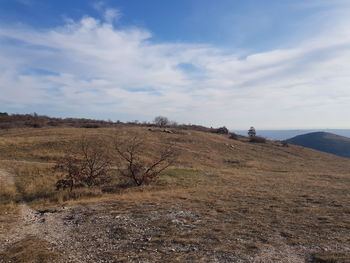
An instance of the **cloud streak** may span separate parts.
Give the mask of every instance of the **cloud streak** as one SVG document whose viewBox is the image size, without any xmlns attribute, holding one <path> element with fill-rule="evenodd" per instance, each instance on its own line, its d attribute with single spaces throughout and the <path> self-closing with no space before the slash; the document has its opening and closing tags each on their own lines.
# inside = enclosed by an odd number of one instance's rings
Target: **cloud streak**
<svg viewBox="0 0 350 263">
<path fill-rule="evenodd" d="M 0 104 L 10 111 L 23 111 L 34 105 L 45 105 L 58 115 L 67 115 L 128 120 L 136 119 L 149 120 L 160 113 L 180 122 L 198 123 L 211 126 L 226 125 L 231 128 L 244 128 L 253 125 L 263 128 L 315 128 L 319 127 L 350 128 L 345 122 L 345 114 L 349 113 L 350 93 L 349 87 L 350 77 L 348 73 L 350 69 L 350 33 L 346 26 L 348 21 L 342 17 L 337 27 L 329 28 L 316 37 L 305 39 L 293 47 L 246 55 L 243 59 L 240 55 L 209 45 L 179 43 L 153 43 L 150 31 L 138 28 L 120 28 L 114 25 L 120 14 L 116 9 L 106 9 L 103 21 L 87 16 L 78 21 L 70 21 L 61 27 L 43 31 L 22 26 L 18 27 L 0 26 Z"/>
</svg>

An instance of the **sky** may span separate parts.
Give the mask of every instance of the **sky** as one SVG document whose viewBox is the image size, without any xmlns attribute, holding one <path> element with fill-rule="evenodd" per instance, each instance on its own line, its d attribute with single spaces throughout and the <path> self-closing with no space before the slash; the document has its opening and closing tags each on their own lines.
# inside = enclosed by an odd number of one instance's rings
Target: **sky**
<svg viewBox="0 0 350 263">
<path fill-rule="evenodd" d="M 35 113 L 57 117 L 78 117 L 127 121 L 151 121 L 159 114 L 179 123 L 190 123 L 216 127 L 224 125 L 231 129 L 245 129 L 253 126 L 259 129 L 285 129 L 350 128 L 348 118 L 350 111 L 350 1 L 346 0 L 177 0 L 74 0 L 0 0 L 0 112 L 19 113 Z"/>
</svg>

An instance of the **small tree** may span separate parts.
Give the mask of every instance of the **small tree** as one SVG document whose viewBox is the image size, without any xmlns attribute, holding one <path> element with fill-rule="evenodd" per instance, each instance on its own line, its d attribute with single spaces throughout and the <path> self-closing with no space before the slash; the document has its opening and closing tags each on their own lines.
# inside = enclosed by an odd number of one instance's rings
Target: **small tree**
<svg viewBox="0 0 350 263">
<path fill-rule="evenodd" d="M 66 155 L 58 161 L 54 169 L 61 174 L 61 179 L 56 182 L 56 190 L 69 188 L 71 192 L 73 188 L 79 186 L 90 186 L 99 185 L 106 181 L 111 167 L 111 159 L 109 155 L 105 150 L 104 144 L 101 140 L 94 138 L 88 138 L 83 136 L 76 144 L 77 144 L 75 148 L 71 147 L 66 150 Z"/>
<path fill-rule="evenodd" d="M 248 131 L 248 136 L 251 138 L 256 136 L 256 131 L 254 127 L 250 127 L 250 129 Z"/>
<path fill-rule="evenodd" d="M 163 116 L 159 116 L 155 117 L 154 121 L 153 121 L 155 125 L 156 125 L 160 127 L 164 127 L 170 124 L 170 122 L 168 118 Z"/>
<path fill-rule="evenodd" d="M 92 140 L 85 137 L 83 137 L 80 143 L 80 149 L 83 159 L 82 167 L 81 172 L 83 177 L 83 181 L 89 186 L 98 185 L 102 184 L 107 178 L 111 165 L 111 159 L 108 153 L 106 152 L 104 142 L 96 139 Z"/>
<path fill-rule="evenodd" d="M 150 182 L 158 177 L 162 171 L 169 167 L 176 160 L 177 154 L 175 150 L 173 145 L 166 143 L 162 149 L 158 152 L 157 157 L 151 158 L 145 158 L 145 142 L 141 138 L 135 137 L 131 139 L 121 142 L 117 140 L 115 142 L 115 149 L 118 155 L 119 159 L 119 171 L 121 175 L 131 179 L 138 186 Z"/>
</svg>

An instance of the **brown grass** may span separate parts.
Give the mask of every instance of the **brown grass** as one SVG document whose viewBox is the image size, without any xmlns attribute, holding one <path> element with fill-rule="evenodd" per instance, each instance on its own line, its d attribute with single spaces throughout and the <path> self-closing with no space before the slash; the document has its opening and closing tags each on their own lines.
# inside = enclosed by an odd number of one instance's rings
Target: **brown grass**
<svg viewBox="0 0 350 263">
<path fill-rule="evenodd" d="M 10 184 L 6 182 L 0 182 L 1 183 L 0 200 L 0 204 L 8 204 L 17 201 L 19 197 L 18 194 L 16 187 L 12 184 Z"/>
<path fill-rule="evenodd" d="M 228 136 L 194 131 L 173 130 L 174 133 L 155 132 L 142 128 L 127 127 L 115 130 L 101 128 L 83 130 L 90 136 L 110 137 L 117 133 L 120 139 L 140 135 L 147 141 L 145 157 L 154 155 L 162 146 L 163 140 L 171 140 L 182 153 L 175 165 L 165 172 L 155 184 L 125 189 L 110 193 L 103 193 L 98 189 L 79 189 L 69 196 L 67 192 L 56 193 L 53 187 L 55 176 L 50 169 L 58 158 L 63 156 L 65 147 L 81 136 L 82 129 L 41 129 L 0 131 L 0 167 L 15 173 L 15 188 L 7 185 L 1 193 L 7 203 L 13 198 L 31 201 L 35 208 L 51 206 L 57 202 L 65 205 L 82 206 L 88 214 L 88 205 L 98 204 L 91 217 L 112 218 L 104 224 L 100 222 L 101 230 L 92 228 L 88 223 L 90 217 L 85 218 L 87 223 L 81 226 L 80 231 L 88 237 L 92 232 L 101 236 L 107 228 L 119 227 L 119 233 L 126 233 L 117 253 L 110 251 L 104 256 L 117 262 L 136 262 L 140 258 L 154 262 L 231 262 L 241 260 L 245 262 L 297 262 L 301 260 L 308 262 L 349 262 L 350 226 L 349 216 L 350 190 L 350 160 L 295 146 L 283 147 L 278 143 L 268 141 L 263 144 L 248 143 L 248 139 L 240 137 L 232 141 Z M 140 236 L 133 225 L 116 225 L 116 216 L 125 216 L 139 228 L 148 229 L 147 236 Z M 151 238 L 146 243 L 143 238 Z M 291 261 L 282 261 L 288 257 Z"/>
<path fill-rule="evenodd" d="M 39 263 L 54 262 L 59 256 L 57 252 L 53 252 L 50 248 L 50 244 L 37 238 L 33 236 L 29 236 L 24 239 L 15 243 L 6 251 L 2 253 L 0 251 L 0 262 L 27 263 Z"/>
<path fill-rule="evenodd" d="M 13 173 L 15 177 L 15 186 L 20 196 L 20 200 L 29 202 L 38 199 L 48 199 L 54 195 L 55 191 L 55 186 L 56 178 L 49 167 L 34 165 L 30 165 L 26 165 L 20 166 L 13 169 Z"/>
</svg>

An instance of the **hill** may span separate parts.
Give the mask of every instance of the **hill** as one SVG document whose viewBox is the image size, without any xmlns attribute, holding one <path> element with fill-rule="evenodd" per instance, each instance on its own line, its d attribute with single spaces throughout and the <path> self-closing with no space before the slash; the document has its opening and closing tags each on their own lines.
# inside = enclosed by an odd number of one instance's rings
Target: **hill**
<svg viewBox="0 0 350 263">
<path fill-rule="evenodd" d="M 294 145 L 286 146 L 278 142 L 252 143 L 245 137 L 230 139 L 229 135 L 174 128 L 164 129 L 133 126 L 121 126 L 117 128 L 34 128 L 0 130 L 0 240 L 0 262 L 207 262 L 349 262 L 350 255 L 349 234 L 350 230 L 349 211 L 350 196 L 349 187 L 350 160 Z M 143 138 L 145 145 L 142 153 L 145 159 L 155 155 L 163 146 L 164 141 L 171 141 L 180 152 L 178 159 L 155 181 L 147 185 L 127 187 L 119 185 L 116 170 L 111 171 L 112 180 L 107 183 L 109 187 L 76 188 L 72 191 L 55 191 L 55 182 L 58 178 L 52 169 L 58 160 L 67 155 L 67 146 L 73 145 L 82 135 L 106 141 L 105 147 L 112 151 L 109 139 L 117 137 L 124 141 L 137 137 Z"/>
<path fill-rule="evenodd" d="M 285 140 L 301 135 L 314 132 L 326 132 L 336 134 L 341 136 L 350 137 L 350 129 L 304 129 L 282 130 L 263 130 L 259 129 L 257 135 L 265 138 L 271 140 L 281 140 L 281 141 Z M 233 130 L 236 134 L 244 135 L 248 135 L 246 130 Z"/>
<path fill-rule="evenodd" d="M 350 138 L 345 137 L 330 133 L 324 132 L 314 132 L 306 134 L 297 136 L 290 139 L 286 140 L 287 143 L 298 145 L 333 154 L 344 157 L 350 158 Z"/>
</svg>

